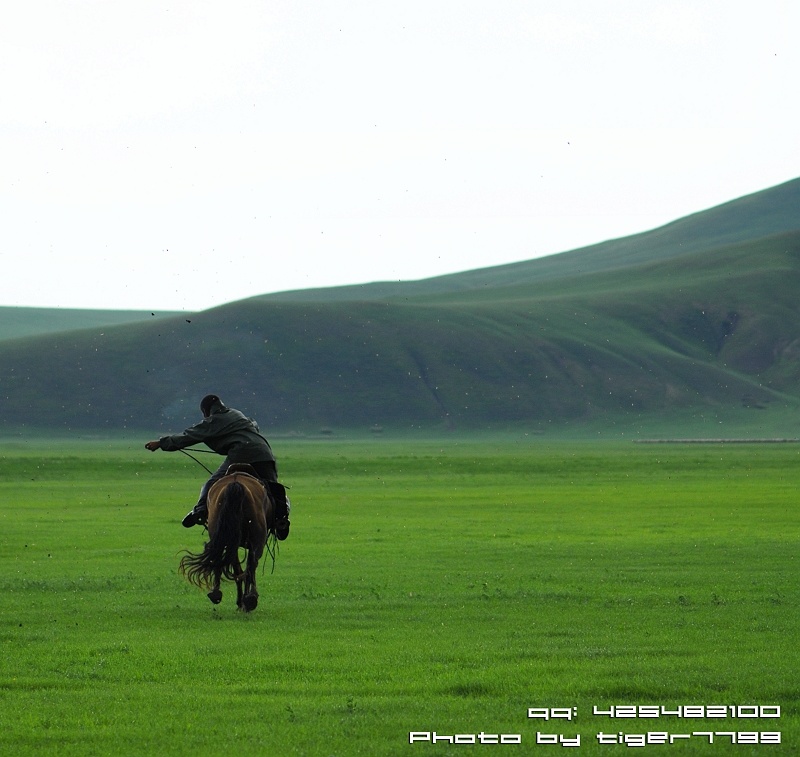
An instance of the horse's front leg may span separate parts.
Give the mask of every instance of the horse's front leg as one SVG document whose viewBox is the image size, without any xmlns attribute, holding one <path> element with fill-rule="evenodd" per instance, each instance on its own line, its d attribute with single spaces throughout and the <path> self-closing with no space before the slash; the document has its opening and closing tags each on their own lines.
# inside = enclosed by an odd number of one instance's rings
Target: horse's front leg
<svg viewBox="0 0 800 757">
<path fill-rule="evenodd" d="M 244 596 L 244 588 L 243 590 L 244 578 L 236 578 L 237 598 L 237 607 L 241 610 L 246 610 L 243 606 Z"/>
<path fill-rule="evenodd" d="M 235 581 L 237 592 L 237 606 L 240 610 L 244 610 L 243 604 L 245 575 L 240 560 L 239 562 L 238 558 L 234 566 L 235 570 Z"/>
</svg>

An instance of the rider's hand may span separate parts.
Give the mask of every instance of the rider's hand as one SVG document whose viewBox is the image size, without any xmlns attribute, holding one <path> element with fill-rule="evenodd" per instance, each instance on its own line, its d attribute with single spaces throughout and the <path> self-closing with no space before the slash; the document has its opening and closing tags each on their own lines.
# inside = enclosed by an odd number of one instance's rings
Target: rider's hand
<svg viewBox="0 0 800 757">
<path fill-rule="evenodd" d="M 160 442 L 157 440 L 154 441 L 146 442 L 145 446 L 148 450 L 153 451 L 157 451 L 160 447 Z"/>
</svg>

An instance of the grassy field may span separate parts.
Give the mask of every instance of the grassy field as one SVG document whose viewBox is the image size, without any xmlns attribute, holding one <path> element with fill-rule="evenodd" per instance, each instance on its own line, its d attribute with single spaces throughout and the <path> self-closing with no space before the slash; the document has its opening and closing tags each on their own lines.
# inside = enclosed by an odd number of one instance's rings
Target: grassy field
<svg viewBox="0 0 800 757">
<path fill-rule="evenodd" d="M 404 755 L 557 753 L 562 747 L 537 744 L 537 733 L 581 741 L 578 754 L 620 754 L 632 747 L 598 744 L 599 731 L 619 740 L 648 732 L 678 734 L 674 744 L 644 747 L 662 754 L 800 754 L 797 494 L 800 477 L 800 445 L 643 445 L 623 443 L 510 439 L 488 441 L 273 441 L 293 503 L 293 533 L 259 577 L 261 604 L 250 616 L 236 611 L 232 586 L 216 608 L 176 572 L 181 550 L 201 547 L 203 532 L 179 526 L 205 473 L 184 455 L 145 452 L 142 442 L 0 444 L 0 752 L 17 755 Z M 410 740 L 410 733 L 444 736 L 494 734 L 520 738 L 521 744 L 471 746 Z M 698 733 L 781 732 L 781 746 L 731 744 L 732 736 L 690 736 Z M 592 713 L 626 705 L 657 706 L 681 713 L 634 719 Z M 698 719 L 689 707 L 728 707 L 723 718 Z M 759 705 L 766 716 L 780 706 L 781 718 L 747 717 Z"/>
</svg>

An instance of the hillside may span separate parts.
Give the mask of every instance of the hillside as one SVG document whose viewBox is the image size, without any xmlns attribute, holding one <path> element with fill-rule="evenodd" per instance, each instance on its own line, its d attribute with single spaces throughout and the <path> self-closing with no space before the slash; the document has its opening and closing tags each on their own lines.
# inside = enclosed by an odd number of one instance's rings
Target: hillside
<svg viewBox="0 0 800 757">
<path fill-rule="evenodd" d="M 75 309 L 58 308 L 8 307 L 0 307 L 0 340 L 21 338 L 43 334 L 132 323 L 159 318 L 177 316 L 178 312 Z"/>
<path fill-rule="evenodd" d="M 0 420 L 7 429 L 144 430 L 153 433 L 178 429 L 196 418 L 198 397 L 212 390 L 253 415 L 270 431 L 317 433 L 322 429 L 520 429 L 540 432 L 568 424 L 623 425 L 632 421 L 664 427 L 691 419 L 736 418 L 740 427 L 766 428 L 777 417 L 787 427 L 800 400 L 800 223 L 795 219 L 800 180 L 684 219 L 654 232 L 540 260 L 399 285 L 375 285 L 253 298 L 195 314 L 0 342 Z"/>
<path fill-rule="evenodd" d="M 261 298 L 276 301 L 323 301 L 378 300 L 441 294 L 448 292 L 500 287 L 524 283 L 537 283 L 568 277 L 639 265 L 730 245 L 748 242 L 800 228 L 800 178 L 786 183 L 675 221 L 654 230 L 542 258 L 408 282 L 380 282 L 323 289 L 311 289 L 266 295 Z"/>
</svg>

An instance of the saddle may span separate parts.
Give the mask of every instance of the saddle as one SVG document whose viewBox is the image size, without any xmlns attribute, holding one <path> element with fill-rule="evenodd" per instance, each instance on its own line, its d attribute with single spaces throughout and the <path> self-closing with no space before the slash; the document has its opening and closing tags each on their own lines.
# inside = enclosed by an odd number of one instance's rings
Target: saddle
<svg viewBox="0 0 800 757">
<path fill-rule="evenodd" d="M 251 476 L 257 479 L 259 478 L 253 466 L 247 463 L 233 463 L 227 468 L 226 473 L 228 475 L 235 473 L 243 473 Z"/>
</svg>

